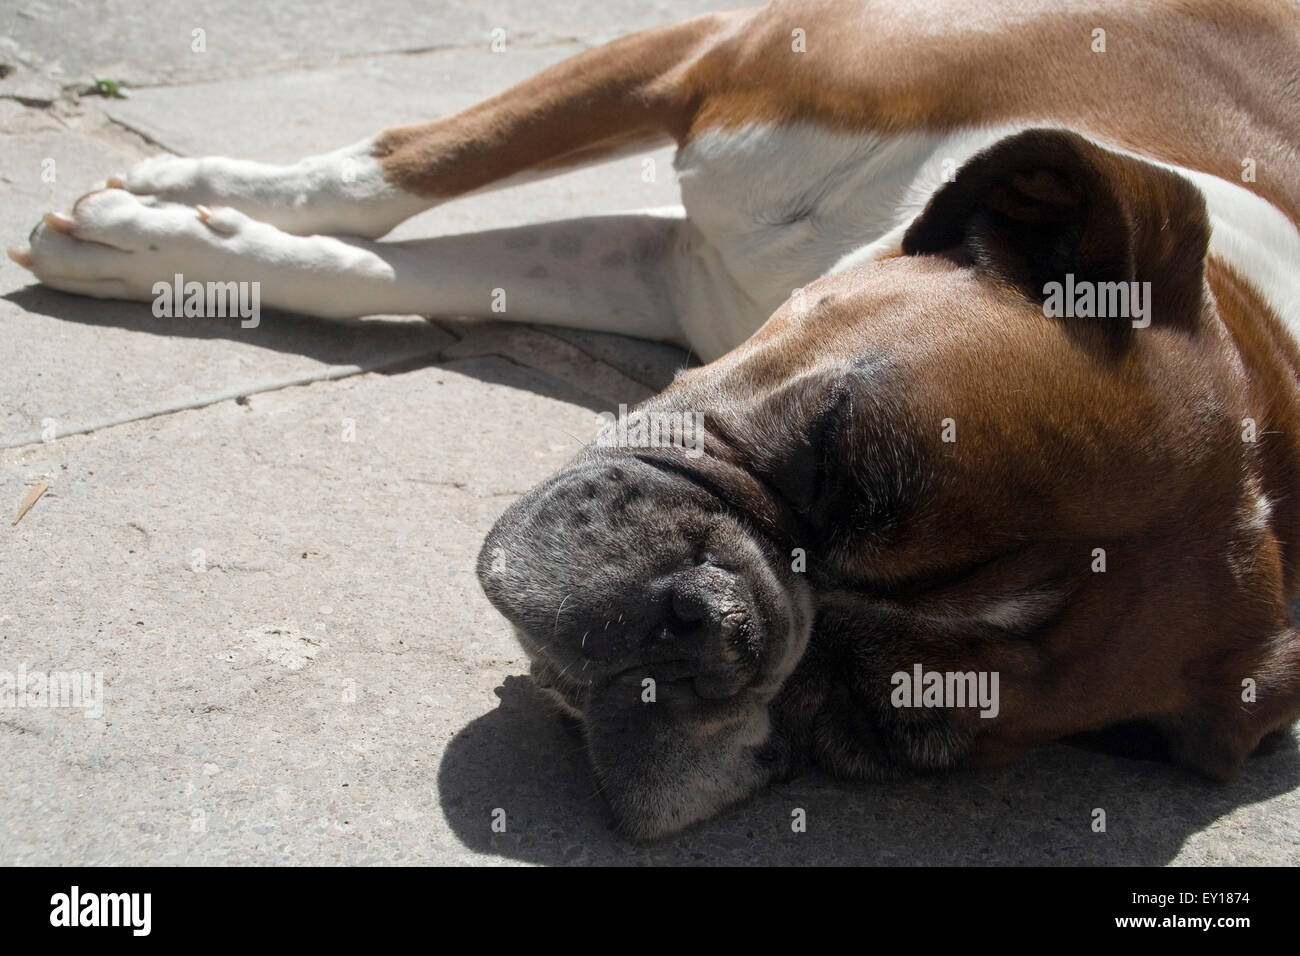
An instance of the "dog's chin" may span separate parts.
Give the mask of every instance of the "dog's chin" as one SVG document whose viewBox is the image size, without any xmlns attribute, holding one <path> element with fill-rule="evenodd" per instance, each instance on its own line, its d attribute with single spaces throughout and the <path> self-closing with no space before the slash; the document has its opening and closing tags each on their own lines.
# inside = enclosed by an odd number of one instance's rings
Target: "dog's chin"
<svg viewBox="0 0 1300 956">
<path fill-rule="evenodd" d="M 652 840 L 669 836 L 709 818 L 754 794 L 788 772 L 789 760 L 778 734 L 774 734 L 769 711 L 770 695 L 749 686 L 726 698 L 701 697 L 695 690 L 692 676 L 656 681 L 654 701 L 647 699 L 645 678 L 632 668 L 589 693 L 580 721 L 590 761 L 601 792 L 621 832 L 637 840 Z"/>
<path fill-rule="evenodd" d="M 577 724 L 601 793 L 621 833 L 643 842 L 668 837 L 745 799 L 788 773 L 790 762 L 783 740 L 773 729 L 769 708 L 793 662 L 784 660 L 738 687 L 728 684 L 736 675 L 700 675 L 698 661 L 689 659 L 646 661 L 591 680 L 570 676 L 573 667 L 559 666 L 533 653 L 530 675 L 535 685 L 561 715 Z M 788 649 L 804 647 L 806 634 L 785 634 L 772 643 Z M 806 619 L 792 612 L 790 622 L 801 628 Z"/>
</svg>

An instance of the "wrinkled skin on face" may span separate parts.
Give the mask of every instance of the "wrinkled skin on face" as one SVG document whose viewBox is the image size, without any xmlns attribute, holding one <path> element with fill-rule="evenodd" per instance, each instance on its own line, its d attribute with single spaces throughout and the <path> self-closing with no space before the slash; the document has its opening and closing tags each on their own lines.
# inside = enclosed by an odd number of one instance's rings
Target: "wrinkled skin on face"
<svg viewBox="0 0 1300 956">
<path fill-rule="evenodd" d="M 1300 365 L 1234 281 L 1205 263 L 1207 228 L 1201 197 L 1174 175 L 1051 130 L 1009 138 L 972 160 L 914 224 L 897 256 L 816 282 L 731 355 L 684 374 L 641 409 L 704 414 L 703 455 L 673 448 L 592 447 L 505 512 L 485 542 L 478 569 L 487 596 L 516 627 L 539 684 L 582 724 L 594 770 L 619 824 L 634 837 L 658 837 L 710 816 L 808 762 L 856 780 L 1007 762 L 1036 743 L 1140 720 L 1158 731 L 1171 758 L 1217 777 L 1231 776 L 1263 736 L 1300 714 L 1300 645 L 1286 615 L 1300 516 L 1286 495 L 1299 463 L 1294 393 L 1275 386 Z M 1049 317 L 1041 306 L 1041 285 L 1070 271 L 1079 280 L 1153 282 L 1151 326 L 1137 329 L 1126 319 Z M 896 673 L 923 670 L 999 675 L 996 715 L 970 707 L 901 707 L 891 698 Z M 1241 421 L 1249 416 L 1278 426 L 1268 444 L 1242 442 Z M 1245 678 L 1260 687 L 1255 701 L 1241 699 Z"/>
</svg>

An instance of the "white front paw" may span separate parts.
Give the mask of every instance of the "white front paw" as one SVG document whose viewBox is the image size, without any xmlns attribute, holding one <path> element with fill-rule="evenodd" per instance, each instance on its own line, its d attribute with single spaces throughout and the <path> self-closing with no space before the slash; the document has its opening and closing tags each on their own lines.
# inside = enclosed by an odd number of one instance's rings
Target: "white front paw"
<svg viewBox="0 0 1300 956">
<path fill-rule="evenodd" d="M 10 251 L 11 258 L 30 269 L 45 284 L 60 290 L 103 298 L 151 299 L 156 282 L 170 281 L 178 270 L 194 274 L 196 278 L 224 277 L 237 269 L 241 254 L 240 234 L 258 225 L 229 207 L 216 209 L 162 202 L 150 197 L 139 197 L 119 189 L 105 189 L 82 196 L 70 216 L 48 214 L 31 233 L 29 251 Z"/>
<path fill-rule="evenodd" d="M 81 197 L 70 216 L 49 213 L 31 233 L 31 250 L 10 250 L 10 258 L 34 272 L 41 282 L 59 290 L 103 298 L 153 300 L 158 283 L 172 284 L 177 276 L 203 283 L 249 282 L 258 284 L 262 303 L 323 316 L 355 316 L 385 309 L 396 271 L 371 248 L 327 236 L 293 236 L 232 208 L 183 205 L 110 187 Z M 382 307 L 366 307 L 371 300 Z"/>
<path fill-rule="evenodd" d="M 217 157 L 197 159 L 171 156 L 154 157 L 137 165 L 124 177 L 110 180 L 110 185 L 119 185 L 137 195 L 149 195 L 172 202 L 228 206 L 294 235 L 335 234 L 377 238 L 405 219 L 430 205 L 429 201 L 402 192 L 387 182 L 368 140 L 350 147 L 323 155 L 310 157 L 288 166 Z"/>
</svg>

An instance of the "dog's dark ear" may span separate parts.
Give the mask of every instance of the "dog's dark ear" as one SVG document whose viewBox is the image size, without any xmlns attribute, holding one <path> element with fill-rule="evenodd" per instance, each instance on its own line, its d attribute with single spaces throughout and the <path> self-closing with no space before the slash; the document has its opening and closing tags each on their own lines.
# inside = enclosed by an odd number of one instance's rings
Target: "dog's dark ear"
<svg viewBox="0 0 1300 956">
<path fill-rule="evenodd" d="M 1108 151 L 1076 134 L 1064 130 L 1034 129 L 1004 138 L 972 158 L 931 199 L 923 213 L 911 224 L 903 239 L 904 254 L 952 253 L 987 275 L 1012 284 L 1033 301 L 1044 301 L 1047 283 L 1064 283 L 1070 273 L 1076 282 L 1151 282 L 1151 303 L 1157 318 L 1194 322 L 1204 303 L 1204 267 L 1210 229 L 1202 194 L 1182 176 L 1146 161 Z"/>
</svg>

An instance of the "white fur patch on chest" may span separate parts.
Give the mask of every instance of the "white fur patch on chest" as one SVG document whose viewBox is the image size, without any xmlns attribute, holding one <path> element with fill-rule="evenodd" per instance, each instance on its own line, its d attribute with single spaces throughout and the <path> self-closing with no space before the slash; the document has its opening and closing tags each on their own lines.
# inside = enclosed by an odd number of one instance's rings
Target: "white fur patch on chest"
<svg viewBox="0 0 1300 956">
<path fill-rule="evenodd" d="M 809 125 L 751 126 L 737 131 L 714 131 L 699 135 L 678 153 L 676 163 L 685 209 L 698 238 L 696 275 L 687 279 L 690 301 L 707 300 L 709 308 L 697 313 L 710 327 L 687 330 L 706 359 L 730 349 L 753 333 L 796 289 L 818 277 L 873 258 L 898 245 L 903 231 L 934 193 L 973 154 L 1009 131 L 972 130 L 964 133 L 840 134 Z"/>
<path fill-rule="evenodd" d="M 867 262 L 898 249 L 904 232 L 933 196 L 974 153 L 1029 126 L 1003 126 L 938 133 L 835 133 L 809 124 L 776 126 L 756 125 L 733 131 L 711 131 L 699 135 L 679 152 L 676 162 L 684 202 L 695 239 L 696 270 L 684 278 L 688 336 L 706 361 L 747 339 L 797 288 L 816 278 Z M 1300 234 L 1281 211 L 1242 186 L 1202 173 L 1159 163 L 1185 176 L 1204 193 L 1212 225 L 1210 250 L 1249 282 L 1300 340 Z"/>
<path fill-rule="evenodd" d="M 1210 254 L 1228 265 L 1254 288 L 1279 318 L 1295 340 L 1300 342 L 1300 232 L 1277 207 L 1244 187 L 1215 176 L 1178 167 L 1170 166 L 1195 184 L 1204 195 L 1211 222 Z"/>
</svg>

